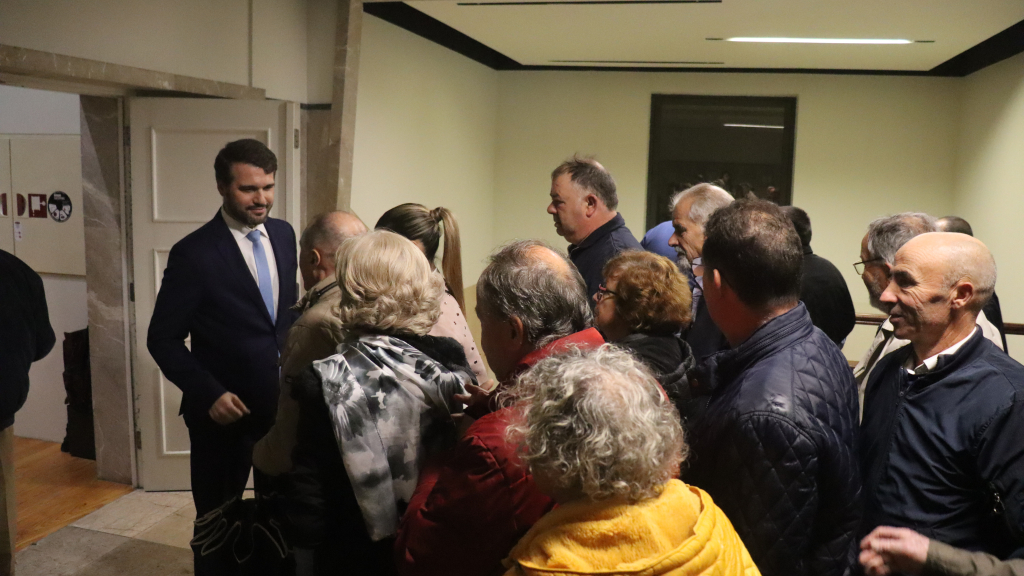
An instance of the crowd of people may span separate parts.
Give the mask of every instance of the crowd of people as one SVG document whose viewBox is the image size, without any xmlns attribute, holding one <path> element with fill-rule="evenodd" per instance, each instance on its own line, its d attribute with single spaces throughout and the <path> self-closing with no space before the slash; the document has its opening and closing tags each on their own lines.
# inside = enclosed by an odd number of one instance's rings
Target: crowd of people
<svg viewBox="0 0 1024 576">
<path fill-rule="evenodd" d="M 172 248 L 148 335 L 149 349 L 167 378 L 183 390 L 182 410 L 192 443 L 192 480 L 199 525 L 239 499 L 254 464 L 257 496 L 286 543 L 282 570 L 299 574 L 612 574 L 827 575 L 907 573 L 973 575 L 1024 574 L 1024 522 L 1024 367 L 1006 355 L 993 256 L 963 220 L 905 212 L 868 224 L 856 266 L 873 304 L 888 316 L 862 360 L 852 369 L 841 349 L 854 324 L 852 299 L 838 269 L 811 251 L 811 220 L 805 211 L 755 199 L 737 199 L 712 184 L 699 184 L 672 196 L 672 221 L 638 242 L 617 210 L 615 179 L 594 159 L 570 158 L 552 172 L 548 213 L 570 246 L 566 254 L 538 240 L 519 240 L 495 249 L 476 283 L 475 311 L 466 310 L 458 223 L 450 210 L 406 203 L 385 212 L 371 232 L 355 215 L 340 210 L 314 217 L 298 239 L 288 224 L 270 217 L 276 160 L 259 141 L 228 143 L 214 163 L 223 206 L 209 223 Z M 194 545 L 196 574 L 238 573 L 231 559 Z M 467 324 L 469 312 L 479 318 L 479 350 Z M 305 295 L 289 280 L 299 272 Z"/>
</svg>

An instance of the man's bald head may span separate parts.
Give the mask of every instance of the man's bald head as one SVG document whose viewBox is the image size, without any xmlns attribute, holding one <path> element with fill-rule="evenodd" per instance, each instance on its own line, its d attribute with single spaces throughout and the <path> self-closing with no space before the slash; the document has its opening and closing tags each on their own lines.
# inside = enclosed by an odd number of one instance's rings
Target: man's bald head
<svg viewBox="0 0 1024 576">
<path fill-rule="evenodd" d="M 517 317 L 522 323 L 526 338 L 535 348 L 589 327 L 592 321 L 592 314 L 587 295 L 585 282 L 568 258 L 541 241 L 525 240 L 506 245 L 493 254 L 477 285 L 478 307 L 486 313 L 502 319 Z"/>
<path fill-rule="evenodd" d="M 935 265 L 942 272 L 943 284 L 948 290 L 963 282 L 970 283 L 973 287 L 973 296 L 966 308 L 977 314 L 989 300 L 994 292 L 997 274 L 995 261 L 986 245 L 978 239 L 961 233 L 947 232 L 933 232 L 916 236 L 906 243 L 897 255 L 897 260 L 906 248 Z"/>
<path fill-rule="evenodd" d="M 316 216 L 303 232 L 300 239 L 300 253 L 299 264 L 303 280 L 304 288 L 308 290 L 325 277 L 333 276 L 335 272 L 335 254 L 344 240 L 367 232 L 367 227 L 356 215 L 345 211 L 331 211 Z"/>
</svg>

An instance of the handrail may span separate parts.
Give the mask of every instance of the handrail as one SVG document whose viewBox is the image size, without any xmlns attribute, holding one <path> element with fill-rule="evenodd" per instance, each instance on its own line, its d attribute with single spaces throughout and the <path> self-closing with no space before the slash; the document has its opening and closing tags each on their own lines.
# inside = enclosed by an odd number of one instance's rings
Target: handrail
<svg viewBox="0 0 1024 576">
<path fill-rule="evenodd" d="M 887 316 L 878 314 L 856 314 L 856 324 L 861 325 L 865 325 L 878 326 L 884 322 Z M 1016 323 L 1004 323 L 1004 330 L 1007 335 L 1020 335 L 1024 336 L 1024 324 Z"/>
</svg>

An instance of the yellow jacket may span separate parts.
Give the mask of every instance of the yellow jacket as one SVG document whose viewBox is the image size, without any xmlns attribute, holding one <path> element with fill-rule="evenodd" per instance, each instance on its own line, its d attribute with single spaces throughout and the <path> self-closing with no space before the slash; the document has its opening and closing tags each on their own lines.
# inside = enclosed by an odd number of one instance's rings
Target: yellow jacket
<svg viewBox="0 0 1024 576">
<path fill-rule="evenodd" d="M 761 576 L 731 523 L 706 492 L 672 479 L 658 497 L 632 505 L 621 500 L 573 502 L 560 506 L 543 517 L 524 535 L 505 561 L 507 576 L 596 574 L 696 576 Z"/>
</svg>

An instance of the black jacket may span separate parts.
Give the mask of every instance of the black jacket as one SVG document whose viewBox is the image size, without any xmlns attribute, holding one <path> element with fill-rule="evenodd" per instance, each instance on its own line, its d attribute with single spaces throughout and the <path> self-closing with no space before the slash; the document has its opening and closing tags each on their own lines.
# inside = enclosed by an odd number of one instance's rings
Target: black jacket
<svg viewBox="0 0 1024 576">
<path fill-rule="evenodd" d="M 915 377 L 902 368 L 914 350 L 908 346 L 881 359 L 868 382 L 862 428 L 861 462 L 867 491 L 863 534 L 882 524 L 912 528 L 928 537 L 961 548 L 986 552 L 1001 558 L 1024 555 L 1024 367 L 983 337 L 980 329 L 953 355 L 939 357 L 939 363 L 933 371 Z"/>
<path fill-rule="evenodd" d="M 606 262 L 623 251 L 632 250 L 643 251 L 642 247 L 627 227 L 621 214 L 616 214 L 611 220 L 595 230 L 578 245 L 570 245 L 568 251 L 570 258 L 586 282 L 588 297 L 592 297 L 598 290 L 599 285 L 603 282 L 603 268 Z"/>
<path fill-rule="evenodd" d="M 147 347 L 165 377 L 183 391 L 181 413 L 212 425 L 207 410 L 226 392 L 236 393 L 252 413 L 241 421 L 259 437 L 263 435 L 274 421 L 279 390 L 278 358 L 288 331 L 298 314 L 291 308 L 297 299 L 296 271 L 297 265 L 295 233 L 289 223 L 269 217 L 265 223 L 278 269 L 279 291 L 277 312 L 272 322 L 256 283 L 229 228 L 219 210 L 212 220 L 176 243 L 171 249 L 148 329 Z M 191 346 L 186 348 L 185 339 L 191 336 Z"/>
<path fill-rule="evenodd" d="M 837 268 L 829 261 L 814 254 L 809 246 L 804 248 L 803 271 L 801 286 L 801 298 L 808 310 L 813 324 L 819 328 L 835 343 L 840 346 L 853 329 L 855 324 L 855 310 L 849 290 L 844 278 Z"/>
<path fill-rule="evenodd" d="M 861 484 L 857 458 L 858 397 L 852 374 L 845 357 L 823 332 L 813 326 L 803 304 L 768 322 L 737 348 L 712 356 L 694 372 L 704 385 L 714 390 L 707 411 L 690 433 L 691 456 L 684 480 L 707 491 L 730 519 L 764 576 L 836 576 L 849 573 L 855 565 L 861 505 Z"/>
<path fill-rule="evenodd" d="M 677 409 L 685 425 L 693 422 L 706 404 L 706 399 L 695 398 L 694 392 L 690 385 L 688 375 L 695 365 L 695 360 L 689 346 L 681 336 L 673 334 L 665 335 L 657 335 L 634 333 L 613 344 L 630 352 L 649 368 Z"/>
<path fill-rule="evenodd" d="M 396 571 L 393 555 L 394 537 L 374 542 L 368 532 L 340 452 L 320 381 L 314 377 L 300 377 L 292 381 L 292 394 L 300 406 L 295 448 L 292 453 L 293 470 L 273 479 L 273 488 L 284 494 L 279 509 L 288 540 L 292 545 L 313 550 L 316 564 L 315 574 L 392 574 Z M 443 337 L 402 335 L 401 339 L 449 369 L 472 373 L 461 345 L 454 339 Z"/>
<path fill-rule="evenodd" d="M 10 253 L 0 250 L 0 431 L 14 424 L 14 416 L 26 400 L 29 388 L 29 371 L 32 363 L 45 357 L 55 345 L 55 335 L 50 324 L 42 280 L 29 266 Z"/>
</svg>

